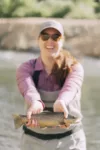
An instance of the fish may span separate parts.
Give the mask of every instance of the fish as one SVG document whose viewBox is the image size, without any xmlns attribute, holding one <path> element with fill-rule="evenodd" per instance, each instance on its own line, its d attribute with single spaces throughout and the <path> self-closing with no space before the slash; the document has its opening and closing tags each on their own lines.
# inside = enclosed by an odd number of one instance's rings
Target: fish
<svg viewBox="0 0 100 150">
<path fill-rule="evenodd" d="M 76 122 L 77 118 L 72 117 L 64 118 L 64 113 L 60 112 L 43 112 L 39 114 L 33 114 L 31 117 L 31 119 L 35 119 L 37 121 L 39 129 L 40 128 L 46 128 L 44 127 L 50 128 L 55 127 L 66 128 L 70 126 L 71 124 L 75 124 L 77 121 Z M 17 114 L 13 114 L 14 124 L 16 129 L 17 129 L 24 125 L 28 122 L 27 116 L 25 115 Z M 30 128 L 34 128 L 36 127 L 32 127 Z"/>
</svg>

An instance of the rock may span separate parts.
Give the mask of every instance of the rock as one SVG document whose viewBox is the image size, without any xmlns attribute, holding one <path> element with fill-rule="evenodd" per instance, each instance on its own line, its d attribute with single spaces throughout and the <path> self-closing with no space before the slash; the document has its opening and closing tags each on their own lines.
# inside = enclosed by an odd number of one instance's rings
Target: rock
<svg viewBox="0 0 100 150">
<path fill-rule="evenodd" d="M 63 24 L 64 29 L 65 33 L 65 37 L 64 48 L 68 50 L 74 55 L 77 57 L 79 57 L 85 55 L 96 57 L 100 57 L 100 21 L 98 20 L 75 20 L 59 19 L 55 19 L 57 20 Z M 0 47 L 1 49 L 21 51 L 34 51 L 35 53 L 39 52 L 39 50 L 37 42 L 37 35 L 39 28 L 40 23 L 48 19 L 42 18 L 22 18 L 20 19 L 0 19 Z"/>
</svg>

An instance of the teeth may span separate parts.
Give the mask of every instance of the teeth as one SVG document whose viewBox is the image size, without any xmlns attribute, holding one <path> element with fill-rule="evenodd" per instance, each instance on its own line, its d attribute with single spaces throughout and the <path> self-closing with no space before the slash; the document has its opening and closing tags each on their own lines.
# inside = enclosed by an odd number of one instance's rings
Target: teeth
<svg viewBox="0 0 100 150">
<path fill-rule="evenodd" d="M 46 47 L 52 49 L 54 48 L 50 46 L 49 46 Z"/>
</svg>

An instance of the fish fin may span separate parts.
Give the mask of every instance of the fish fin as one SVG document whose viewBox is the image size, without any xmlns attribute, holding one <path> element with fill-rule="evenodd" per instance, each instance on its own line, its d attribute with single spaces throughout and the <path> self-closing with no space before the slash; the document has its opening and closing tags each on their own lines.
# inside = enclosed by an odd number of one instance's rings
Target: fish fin
<svg viewBox="0 0 100 150">
<path fill-rule="evenodd" d="M 65 122 L 66 127 L 68 127 L 72 124 L 75 124 L 76 123 L 76 119 L 64 119 L 64 124 Z"/>
<path fill-rule="evenodd" d="M 71 126 L 69 125 L 73 123 L 72 122 L 70 119 L 64 119 L 65 126 L 67 127 Z"/>
<path fill-rule="evenodd" d="M 60 125 L 59 124 L 59 128 L 66 129 L 67 126 L 64 124 Z"/>
<path fill-rule="evenodd" d="M 23 122 L 21 116 L 16 114 L 13 114 L 14 124 L 16 129 L 20 128 L 23 124 Z"/>
</svg>

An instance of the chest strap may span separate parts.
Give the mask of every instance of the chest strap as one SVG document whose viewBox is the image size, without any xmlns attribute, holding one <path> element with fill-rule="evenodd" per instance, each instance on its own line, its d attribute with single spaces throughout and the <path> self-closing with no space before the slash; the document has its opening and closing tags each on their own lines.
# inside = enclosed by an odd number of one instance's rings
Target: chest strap
<svg viewBox="0 0 100 150">
<path fill-rule="evenodd" d="M 32 76 L 32 78 L 34 82 L 36 87 L 37 87 L 38 83 L 39 77 L 41 71 L 35 71 Z"/>
<path fill-rule="evenodd" d="M 36 72 L 35 70 L 32 76 L 32 78 L 34 82 L 36 87 L 37 87 L 40 73 L 41 73 L 41 70 L 37 70 Z M 60 86 L 62 87 L 65 81 L 65 79 L 64 79 L 62 80 L 61 81 L 61 85 Z M 35 66 L 37 59 L 34 60 L 33 68 L 35 68 Z"/>
</svg>

